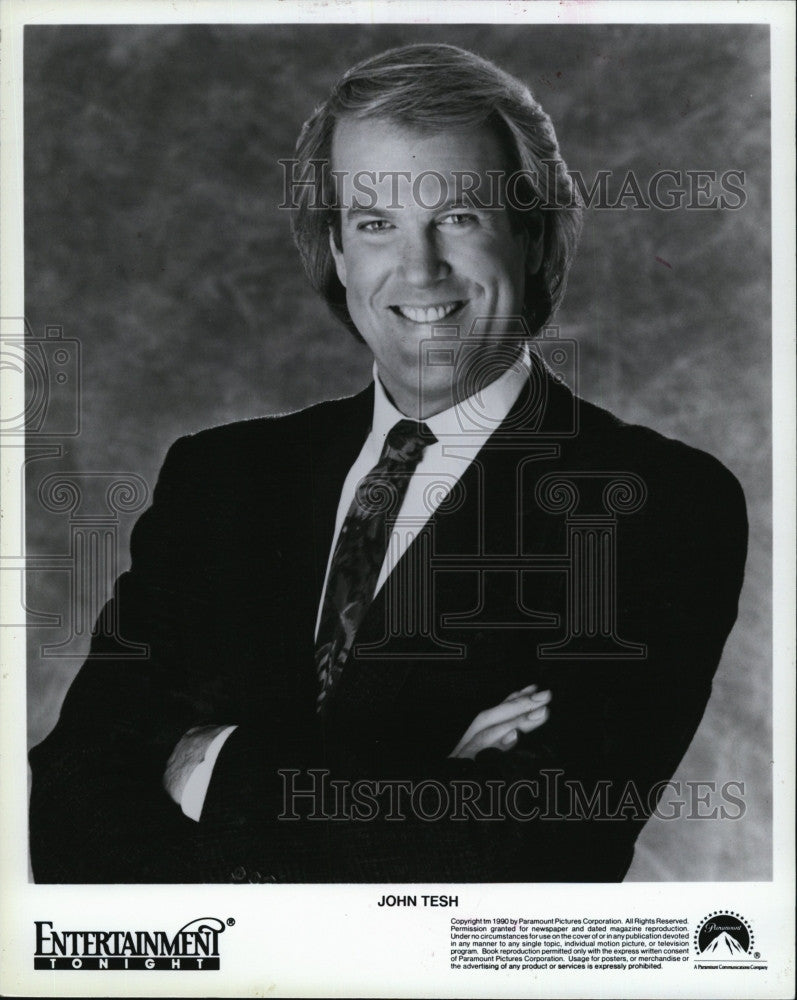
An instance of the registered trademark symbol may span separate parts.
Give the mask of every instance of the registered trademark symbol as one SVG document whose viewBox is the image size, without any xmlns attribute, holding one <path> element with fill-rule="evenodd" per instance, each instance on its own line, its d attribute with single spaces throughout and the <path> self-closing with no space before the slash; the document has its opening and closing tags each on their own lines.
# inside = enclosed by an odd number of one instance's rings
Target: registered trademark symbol
<svg viewBox="0 0 797 1000">
<path fill-rule="evenodd" d="M 235 925 L 235 919 L 231 917 L 227 918 L 226 922 L 227 926 L 231 927 Z"/>
<path fill-rule="evenodd" d="M 760 952 L 756 951 L 755 953 L 754 951 L 754 958 L 759 959 L 760 957 Z"/>
</svg>

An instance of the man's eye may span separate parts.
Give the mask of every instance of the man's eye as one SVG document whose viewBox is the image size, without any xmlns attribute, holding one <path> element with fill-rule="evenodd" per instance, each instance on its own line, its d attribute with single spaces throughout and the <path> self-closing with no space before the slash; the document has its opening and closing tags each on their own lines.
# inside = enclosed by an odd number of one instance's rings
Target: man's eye
<svg viewBox="0 0 797 1000">
<path fill-rule="evenodd" d="M 476 216 L 470 213 L 458 212 L 454 213 L 450 213 L 439 220 L 439 225 L 448 225 L 459 226 L 474 222 L 476 221 Z"/>
<path fill-rule="evenodd" d="M 391 223 L 387 222 L 387 220 L 377 219 L 364 222 L 358 224 L 357 229 L 358 231 L 371 232 L 378 232 L 393 228 Z"/>
</svg>

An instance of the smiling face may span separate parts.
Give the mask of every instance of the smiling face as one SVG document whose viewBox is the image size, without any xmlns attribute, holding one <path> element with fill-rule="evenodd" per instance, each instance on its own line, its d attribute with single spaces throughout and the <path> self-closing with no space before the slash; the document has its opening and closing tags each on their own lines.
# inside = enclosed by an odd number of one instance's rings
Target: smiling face
<svg viewBox="0 0 797 1000">
<path fill-rule="evenodd" d="M 489 358 L 514 360 L 506 344 L 516 344 L 516 324 L 506 321 L 522 314 L 526 271 L 535 272 L 542 259 L 542 225 L 536 238 L 513 228 L 506 207 L 484 207 L 498 204 L 497 174 L 507 169 L 498 139 L 490 128 L 428 134 L 374 118 L 341 120 L 335 127 L 332 150 L 332 167 L 339 179 L 340 247 L 330 232 L 331 248 L 351 318 L 376 358 L 381 380 L 403 413 L 423 419 L 450 406 L 460 398 L 454 365 L 421 366 L 435 325 L 455 326 L 468 347 L 470 365 L 475 350 L 495 377 L 498 373 Z"/>
</svg>

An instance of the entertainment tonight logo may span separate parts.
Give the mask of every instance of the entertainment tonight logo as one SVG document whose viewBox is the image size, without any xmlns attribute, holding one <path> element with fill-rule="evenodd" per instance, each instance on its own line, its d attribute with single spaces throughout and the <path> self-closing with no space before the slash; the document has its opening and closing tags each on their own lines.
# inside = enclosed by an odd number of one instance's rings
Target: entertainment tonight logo
<svg viewBox="0 0 797 1000">
<path fill-rule="evenodd" d="M 205 917 L 192 920 L 172 935 L 165 931 L 79 930 L 55 930 L 52 921 L 35 921 L 36 937 L 34 970 L 220 970 L 219 936 L 227 926 L 233 926 L 235 922 L 231 917 L 226 922 L 214 917 Z"/>
</svg>

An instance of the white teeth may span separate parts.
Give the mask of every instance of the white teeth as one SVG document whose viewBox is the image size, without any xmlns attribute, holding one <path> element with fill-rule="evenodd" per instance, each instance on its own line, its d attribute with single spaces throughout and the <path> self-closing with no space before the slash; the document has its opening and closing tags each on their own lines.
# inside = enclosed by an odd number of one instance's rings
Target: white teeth
<svg viewBox="0 0 797 1000">
<path fill-rule="evenodd" d="M 453 302 L 429 307 L 397 306 L 395 308 L 403 317 L 408 319 L 413 322 L 423 324 L 438 322 L 455 311 L 462 304 L 459 302 Z"/>
</svg>

